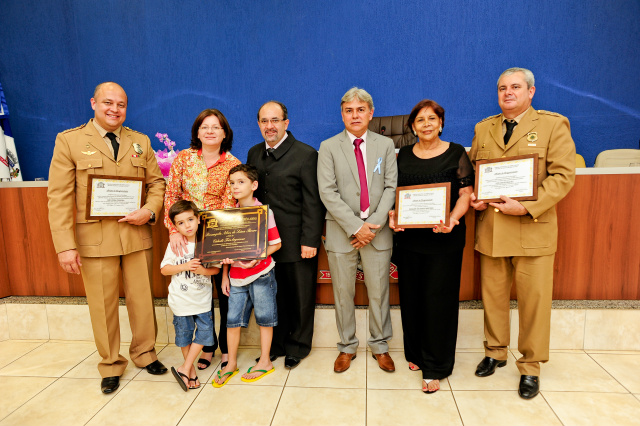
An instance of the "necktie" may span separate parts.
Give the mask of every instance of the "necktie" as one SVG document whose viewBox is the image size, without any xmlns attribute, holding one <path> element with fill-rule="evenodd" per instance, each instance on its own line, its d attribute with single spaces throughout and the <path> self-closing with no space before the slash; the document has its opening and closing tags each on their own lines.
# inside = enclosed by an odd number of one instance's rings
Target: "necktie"
<svg viewBox="0 0 640 426">
<path fill-rule="evenodd" d="M 353 141 L 355 147 L 354 151 L 358 168 L 358 172 L 360 183 L 361 190 L 360 199 L 360 209 L 362 212 L 366 211 L 369 207 L 369 196 L 367 183 L 365 166 L 362 153 L 360 149 L 360 145 L 364 142 L 362 139 L 358 138 Z"/>
<path fill-rule="evenodd" d="M 273 148 L 267 148 L 266 151 L 267 156 L 273 155 L 273 152 L 276 150 Z"/>
<path fill-rule="evenodd" d="M 518 123 L 514 121 L 512 122 L 508 121 L 505 121 L 506 127 L 506 132 L 504 136 L 504 141 L 505 145 L 507 144 L 513 132 L 514 128 Z"/>
<path fill-rule="evenodd" d="M 108 132 L 106 135 L 111 141 L 114 153 L 114 159 L 117 160 L 118 156 L 119 147 L 119 143 L 116 140 L 116 136 L 113 132 Z"/>
</svg>

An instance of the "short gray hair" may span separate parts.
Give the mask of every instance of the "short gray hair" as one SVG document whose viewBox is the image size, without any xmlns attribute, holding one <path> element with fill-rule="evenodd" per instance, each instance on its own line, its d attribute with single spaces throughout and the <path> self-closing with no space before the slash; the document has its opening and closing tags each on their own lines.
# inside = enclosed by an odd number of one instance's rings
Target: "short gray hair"
<svg viewBox="0 0 640 426">
<path fill-rule="evenodd" d="M 498 86 L 502 77 L 511 75 L 517 72 L 521 72 L 523 73 L 529 89 L 535 86 L 535 79 L 533 73 L 528 69 L 517 67 L 513 67 L 506 70 L 502 73 L 498 79 Z"/>
<path fill-rule="evenodd" d="M 372 111 L 374 107 L 373 101 L 371 96 L 368 92 L 363 89 L 357 87 L 353 87 L 347 91 L 341 100 L 341 107 L 345 103 L 353 101 L 355 98 L 363 102 L 367 103 Z"/>
</svg>

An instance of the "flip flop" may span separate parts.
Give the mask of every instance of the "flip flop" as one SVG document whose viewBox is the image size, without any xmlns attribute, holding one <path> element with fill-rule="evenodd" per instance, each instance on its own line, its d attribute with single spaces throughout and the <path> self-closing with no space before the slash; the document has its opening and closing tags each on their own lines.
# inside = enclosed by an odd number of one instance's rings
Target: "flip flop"
<svg viewBox="0 0 640 426">
<path fill-rule="evenodd" d="M 187 384 L 183 381 L 182 377 L 186 378 L 188 382 L 190 380 L 187 375 L 184 374 L 179 372 L 172 366 L 171 371 L 176 380 L 180 385 L 183 390 L 183 391 L 187 392 L 188 390 Z"/>
<path fill-rule="evenodd" d="M 437 380 L 435 379 L 429 380 L 423 379 L 423 384 L 422 391 L 427 394 L 432 394 L 440 390 L 440 386 L 438 386 L 438 388 L 434 390 L 428 390 L 428 384 L 434 380 Z"/>
<path fill-rule="evenodd" d="M 223 382 L 224 383 L 218 384 L 214 379 L 212 382 L 213 387 L 217 388 L 221 388 L 222 387 L 234 376 L 238 373 L 239 373 L 239 369 L 236 369 L 236 370 L 232 372 L 228 372 L 221 375 L 221 370 L 218 370 L 217 375 L 220 380 L 223 376 L 227 376 Z"/>
<path fill-rule="evenodd" d="M 199 358 L 197 362 L 199 364 L 204 364 L 205 366 L 206 367 L 202 368 L 200 366 L 196 367 L 200 370 L 203 370 L 207 368 L 211 365 L 211 361 L 203 358 Z"/>
<path fill-rule="evenodd" d="M 261 379 L 267 375 L 275 371 L 275 367 L 273 367 L 273 368 L 267 371 L 268 370 L 254 370 L 254 372 L 259 372 L 264 373 L 252 379 L 246 379 L 242 376 L 241 381 L 246 382 L 248 383 L 257 381 Z M 251 373 L 253 367 L 250 367 L 247 372 L 247 375 Z"/>
<path fill-rule="evenodd" d="M 193 378 L 188 378 L 188 380 L 190 383 L 192 382 L 196 383 L 194 382 L 198 381 L 198 377 L 197 376 Z M 199 386 L 189 386 L 189 389 L 196 389 L 200 388 L 201 385 L 197 385 Z"/>
<path fill-rule="evenodd" d="M 414 363 L 410 362 L 408 368 L 412 371 L 420 371 L 420 367 L 418 366 Z"/>
</svg>

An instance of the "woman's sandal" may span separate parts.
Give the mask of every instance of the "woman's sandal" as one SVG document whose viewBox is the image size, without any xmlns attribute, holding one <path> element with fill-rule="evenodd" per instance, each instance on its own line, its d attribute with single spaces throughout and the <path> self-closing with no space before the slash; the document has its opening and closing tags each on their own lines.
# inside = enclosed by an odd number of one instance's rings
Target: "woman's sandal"
<svg viewBox="0 0 640 426">
<path fill-rule="evenodd" d="M 423 382 L 422 391 L 427 394 L 431 394 L 437 392 L 439 389 L 440 391 L 439 380 L 437 379 L 423 379 Z M 430 383 L 435 380 L 438 380 L 438 386 L 437 388 L 433 390 L 429 390 L 428 385 Z"/>
<path fill-rule="evenodd" d="M 420 371 L 420 367 L 413 363 L 414 362 L 409 362 L 409 369 L 412 371 Z"/>
<path fill-rule="evenodd" d="M 211 365 L 211 361 L 203 358 L 199 358 L 197 362 L 197 364 L 203 364 L 206 366 L 202 368 L 198 365 L 198 367 L 197 367 L 199 370 L 203 370 L 207 368 Z"/>
</svg>

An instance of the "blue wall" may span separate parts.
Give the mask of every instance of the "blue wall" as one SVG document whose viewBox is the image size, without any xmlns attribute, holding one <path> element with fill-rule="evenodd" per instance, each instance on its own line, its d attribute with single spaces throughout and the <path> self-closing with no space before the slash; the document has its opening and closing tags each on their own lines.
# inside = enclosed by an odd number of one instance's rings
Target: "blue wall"
<svg viewBox="0 0 640 426">
<path fill-rule="evenodd" d="M 433 98 L 446 108 L 446 124 L 443 139 L 470 145 L 474 123 L 497 112 L 496 80 L 501 71 L 510 66 L 528 67 L 535 73 L 537 90 L 533 107 L 559 112 L 569 117 L 578 150 L 592 166 L 598 151 L 613 148 L 637 148 L 640 135 L 640 3 L 636 0 L 483 1 L 467 0 L 454 1 L 410 0 L 356 2 L 336 1 L 299 1 L 50 0 L 3 0 L 0 6 L 0 77 L 11 112 L 11 123 L 25 180 L 47 176 L 56 133 L 86 122 L 93 114 L 88 101 L 96 84 L 109 79 L 120 83 L 129 94 L 128 126 L 150 135 L 156 149 L 164 147 L 153 136 L 157 132 L 168 133 L 181 149 L 188 146 L 190 128 L 196 115 L 204 108 L 218 108 L 227 116 L 236 136 L 232 152 L 245 161 L 247 149 L 261 140 L 254 114 L 265 100 L 276 99 L 288 105 L 293 135 L 315 147 L 343 128 L 339 112 L 339 98 L 353 85 L 366 88 L 374 97 L 376 115 L 406 114 L 421 98 Z"/>
</svg>

